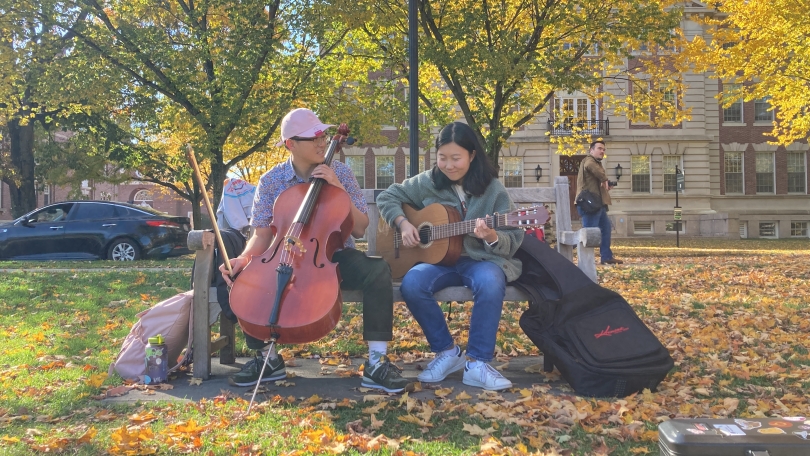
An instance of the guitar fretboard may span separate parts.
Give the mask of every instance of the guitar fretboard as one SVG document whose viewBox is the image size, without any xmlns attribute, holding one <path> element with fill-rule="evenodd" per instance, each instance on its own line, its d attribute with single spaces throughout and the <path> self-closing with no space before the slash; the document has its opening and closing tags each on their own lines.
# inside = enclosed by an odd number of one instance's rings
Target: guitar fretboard
<svg viewBox="0 0 810 456">
<path fill-rule="evenodd" d="M 435 226 L 430 226 L 428 236 L 430 240 L 442 239 L 465 234 L 470 233 L 474 231 L 477 220 L 467 220 L 458 222 Z M 489 228 L 494 228 L 507 224 L 507 220 L 508 214 L 486 217 L 486 223 Z M 401 233 L 397 232 L 395 235 L 395 245 L 401 245 Z M 421 234 L 422 229 L 417 227 Z"/>
</svg>

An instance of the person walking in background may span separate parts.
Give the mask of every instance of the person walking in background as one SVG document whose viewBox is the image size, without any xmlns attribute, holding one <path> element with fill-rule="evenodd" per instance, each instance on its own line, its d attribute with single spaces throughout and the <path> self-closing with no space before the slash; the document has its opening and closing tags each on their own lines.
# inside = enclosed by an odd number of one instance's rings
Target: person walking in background
<svg viewBox="0 0 810 456">
<path fill-rule="evenodd" d="M 580 215 L 583 227 L 596 227 L 600 229 L 601 235 L 600 252 L 601 264 L 620 264 L 624 262 L 615 258 L 610 247 L 612 226 L 607 213 L 611 201 L 609 193 L 612 186 L 601 163 L 606 151 L 605 141 L 597 140 L 590 144 L 588 155 L 581 162 L 577 178 L 577 196 L 586 190 L 601 197 L 601 209 L 588 214 L 583 208 L 577 205 L 577 211 Z"/>
<path fill-rule="evenodd" d="M 420 242 L 418 230 L 405 216 L 402 205 L 408 204 L 419 210 L 435 202 L 456 208 L 465 220 L 476 220 L 474 232 L 464 236 L 462 254 L 455 265 L 417 264 L 404 275 L 400 289 L 407 306 L 423 331 L 435 357 L 417 377 L 422 382 L 439 382 L 454 372 L 464 369 L 463 383 L 488 390 L 501 390 L 511 387 L 512 383 L 487 363 L 493 359 L 507 281 L 517 280 L 522 268 L 521 262 L 513 257 L 523 241 L 524 231 L 507 227 L 489 228 L 485 220 L 495 212 L 504 213 L 512 211 L 515 207 L 472 129 L 466 124 L 455 122 L 444 127 L 436 138 L 437 162 L 433 169 L 391 186 L 380 194 L 376 200 L 382 219 L 401 232 L 403 245 L 414 249 Z M 465 286 L 473 291 L 474 302 L 470 320 L 466 357 L 451 335 L 442 310 L 433 296 L 435 292 L 451 286 Z"/>
</svg>

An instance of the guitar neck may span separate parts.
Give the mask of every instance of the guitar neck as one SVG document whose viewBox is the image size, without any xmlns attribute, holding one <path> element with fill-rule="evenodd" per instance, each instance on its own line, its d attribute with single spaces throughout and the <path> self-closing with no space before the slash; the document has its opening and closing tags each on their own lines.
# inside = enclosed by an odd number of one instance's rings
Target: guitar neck
<svg viewBox="0 0 810 456">
<path fill-rule="evenodd" d="M 466 220 L 464 221 L 456 222 L 443 225 L 433 226 L 430 229 L 431 234 L 430 239 L 441 239 L 470 233 L 474 231 L 477 220 Z M 488 227 L 493 228 L 505 225 L 507 220 L 507 214 L 499 215 L 485 218 Z"/>
</svg>

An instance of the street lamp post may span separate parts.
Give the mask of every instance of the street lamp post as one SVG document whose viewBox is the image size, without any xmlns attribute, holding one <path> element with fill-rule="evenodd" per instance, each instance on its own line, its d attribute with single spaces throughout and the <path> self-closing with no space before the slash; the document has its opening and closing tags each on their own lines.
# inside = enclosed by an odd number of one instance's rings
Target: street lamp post
<svg viewBox="0 0 810 456">
<path fill-rule="evenodd" d="M 409 59 L 409 121 L 410 127 L 409 136 L 410 158 L 410 176 L 416 176 L 419 172 L 419 150 L 418 93 L 418 13 L 417 0 L 409 0 L 408 19 Z"/>
</svg>

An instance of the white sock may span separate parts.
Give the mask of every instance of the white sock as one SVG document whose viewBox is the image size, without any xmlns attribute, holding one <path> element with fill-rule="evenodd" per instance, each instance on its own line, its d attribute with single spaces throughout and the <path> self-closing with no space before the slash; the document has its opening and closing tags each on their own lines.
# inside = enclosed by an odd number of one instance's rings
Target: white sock
<svg viewBox="0 0 810 456">
<path fill-rule="evenodd" d="M 264 358 L 267 358 L 269 355 L 269 358 L 275 360 L 278 356 L 275 348 L 275 344 L 269 349 L 265 349 L 261 351 Z"/>
<path fill-rule="evenodd" d="M 484 364 L 484 362 L 479 360 L 473 360 L 471 359 L 466 362 L 467 369 L 472 369 L 478 367 L 480 367 L 479 364 Z"/>
<path fill-rule="evenodd" d="M 386 355 L 387 351 L 387 341 L 368 341 L 369 355 L 369 365 L 373 366 L 379 361 L 381 357 Z"/>
</svg>

